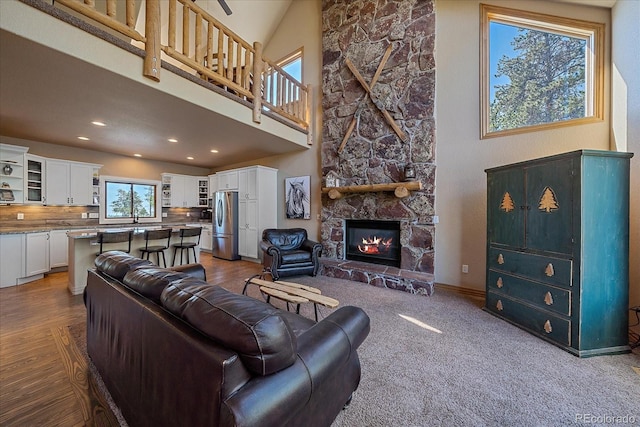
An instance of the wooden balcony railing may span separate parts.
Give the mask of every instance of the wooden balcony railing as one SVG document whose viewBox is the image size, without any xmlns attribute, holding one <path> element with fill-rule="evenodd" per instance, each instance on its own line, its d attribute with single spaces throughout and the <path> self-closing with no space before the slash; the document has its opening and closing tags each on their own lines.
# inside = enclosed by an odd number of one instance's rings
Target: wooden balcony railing
<svg viewBox="0 0 640 427">
<path fill-rule="evenodd" d="M 161 60 L 182 64 L 182 68 L 219 87 L 253 104 L 253 121 L 260 123 L 263 109 L 271 110 L 307 133 L 308 144 L 312 143 L 310 123 L 311 99 L 311 86 L 303 85 L 276 64 L 263 56 L 261 43 L 255 42 L 251 45 L 221 23 L 191 0 L 146 0 L 144 28 L 136 28 L 136 18 L 139 13 L 140 0 L 125 0 L 124 10 L 119 10 L 124 3 L 120 0 L 107 0 L 101 11 L 97 8 L 94 0 L 56 0 L 56 4 L 61 4 L 137 42 L 143 46 L 146 52 L 143 67 L 143 76 L 160 81 Z"/>
</svg>

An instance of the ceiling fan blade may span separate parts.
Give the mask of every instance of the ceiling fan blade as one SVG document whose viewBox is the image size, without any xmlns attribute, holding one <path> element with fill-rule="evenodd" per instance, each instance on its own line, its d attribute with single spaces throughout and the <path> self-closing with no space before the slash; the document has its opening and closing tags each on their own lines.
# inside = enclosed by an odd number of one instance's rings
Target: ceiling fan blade
<svg viewBox="0 0 640 427">
<path fill-rule="evenodd" d="M 225 0 L 218 0 L 218 1 L 220 5 L 228 16 L 232 14 L 232 11 L 227 4 Z"/>
</svg>

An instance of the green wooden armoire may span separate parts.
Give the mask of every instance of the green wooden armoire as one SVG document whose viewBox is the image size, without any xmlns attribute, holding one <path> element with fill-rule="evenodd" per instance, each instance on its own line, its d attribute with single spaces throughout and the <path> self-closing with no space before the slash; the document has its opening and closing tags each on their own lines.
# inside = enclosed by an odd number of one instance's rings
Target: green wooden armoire
<svg viewBox="0 0 640 427">
<path fill-rule="evenodd" d="M 628 352 L 629 218 L 629 177 L 631 153 L 589 150 L 580 150 L 563 154 L 487 169 L 487 274 L 485 310 L 526 330 L 580 357 Z"/>
</svg>

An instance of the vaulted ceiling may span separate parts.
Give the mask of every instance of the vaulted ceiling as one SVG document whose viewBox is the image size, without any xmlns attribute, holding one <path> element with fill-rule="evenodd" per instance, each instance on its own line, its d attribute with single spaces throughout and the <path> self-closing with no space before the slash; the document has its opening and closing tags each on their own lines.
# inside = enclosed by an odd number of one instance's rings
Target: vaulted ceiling
<svg viewBox="0 0 640 427">
<path fill-rule="evenodd" d="M 7 31 L 3 23 L 0 33 L 0 134 L 23 139 L 80 147 L 126 155 L 139 153 L 145 158 L 212 168 L 301 149 L 285 139 L 266 133 L 254 125 L 244 125 L 222 114 L 215 114 L 206 108 L 90 63 Z M 227 16 L 216 0 L 197 0 L 197 4 L 204 8 L 245 40 L 267 43 L 292 0 L 249 1 L 245 0 L 226 0 L 234 14 Z M 205 96 L 219 96 L 189 82 L 195 91 L 205 92 Z M 99 129 L 90 123 L 96 120 L 104 121 L 108 126 Z M 91 141 L 80 141 L 77 136 L 88 135 Z M 178 138 L 178 143 L 167 142 L 168 138 Z M 249 118 L 251 109 L 243 106 Z M 138 69 L 131 72 L 140 74 L 142 70 Z M 212 149 L 218 150 L 217 154 L 210 153 Z"/>
</svg>

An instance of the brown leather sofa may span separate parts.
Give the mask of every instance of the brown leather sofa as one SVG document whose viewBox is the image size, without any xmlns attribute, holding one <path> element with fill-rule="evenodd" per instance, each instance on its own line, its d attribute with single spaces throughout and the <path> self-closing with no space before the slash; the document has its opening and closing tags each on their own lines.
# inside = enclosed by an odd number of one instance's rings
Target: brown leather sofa
<svg viewBox="0 0 640 427">
<path fill-rule="evenodd" d="M 278 280 L 282 277 L 298 275 L 307 275 L 316 276 L 320 265 L 319 260 L 322 250 L 322 244 L 308 239 L 306 230 L 302 228 L 292 228 L 288 229 L 264 229 L 260 246 L 263 252 L 263 264 L 265 271 L 270 272 L 274 280 Z"/>
<path fill-rule="evenodd" d="M 349 401 L 360 380 L 360 364 L 356 350 L 369 333 L 369 318 L 361 309 L 349 306 L 341 307 L 317 323 L 294 313 L 280 310 L 255 298 L 233 293 L 219 286 L 205 283 L 202 265 L 183 266 L 180 271 L 155 267 L 148 262 L 124 253 L 114 251 L 97 256 L 95 269 L 89 271 L 85 299 L 87 311 L 87 351 L 129 426 L 328 426 Z"/>
</svg>

